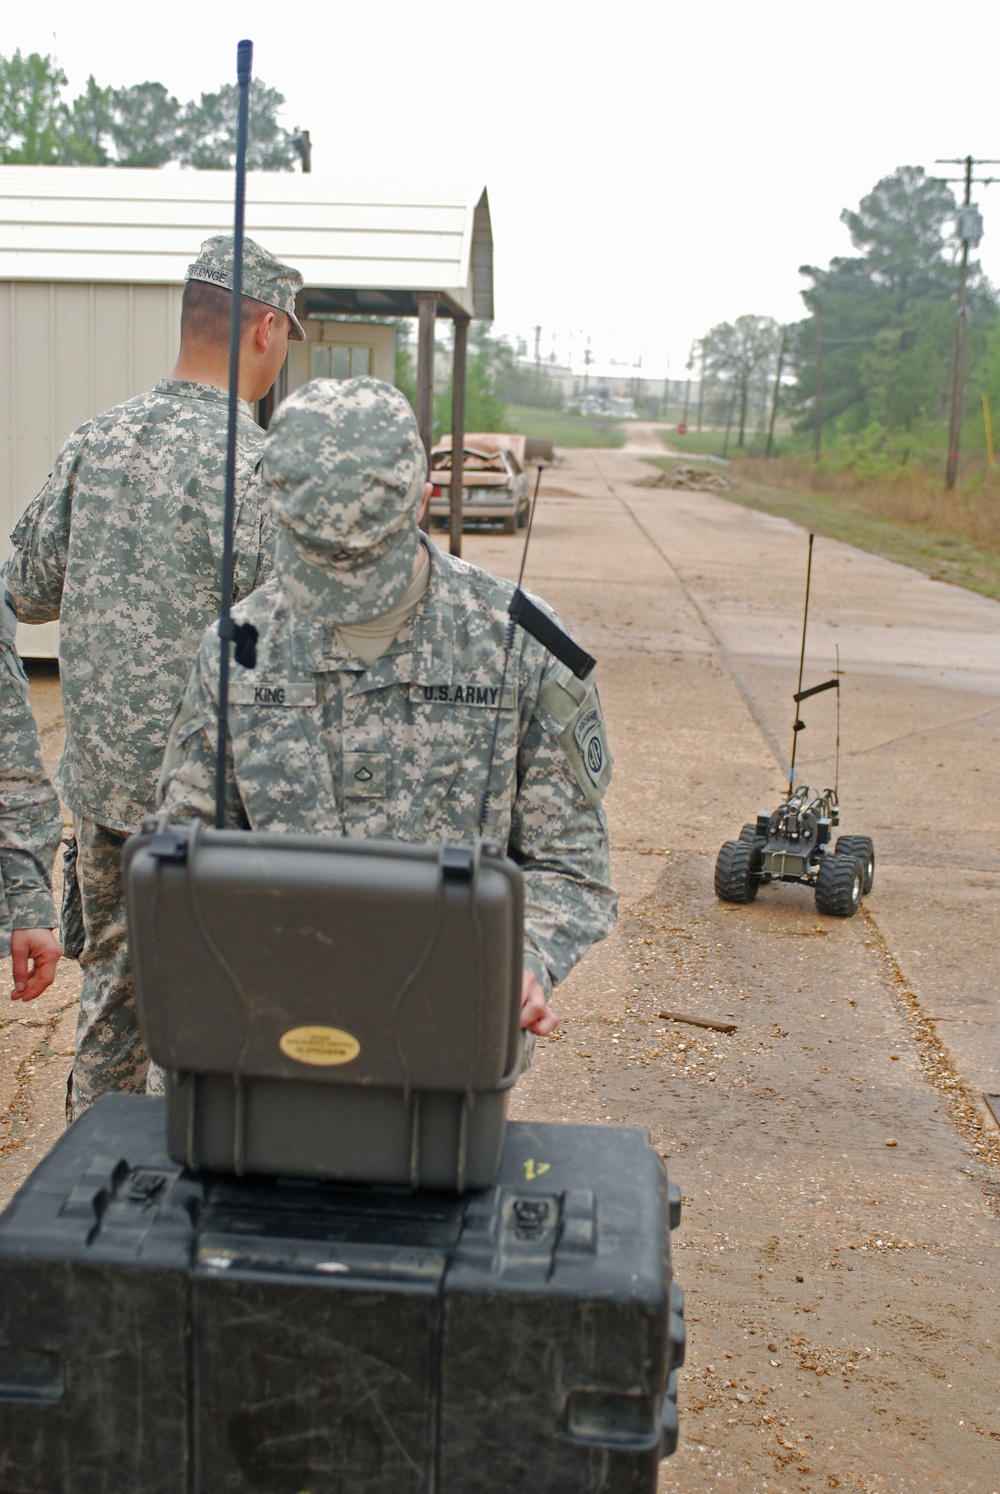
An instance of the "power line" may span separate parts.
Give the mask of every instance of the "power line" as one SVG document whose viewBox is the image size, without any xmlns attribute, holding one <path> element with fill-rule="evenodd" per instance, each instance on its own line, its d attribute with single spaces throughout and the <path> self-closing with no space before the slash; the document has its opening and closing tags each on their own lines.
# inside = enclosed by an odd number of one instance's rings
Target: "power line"
<svg viewBox="0 0 1000 1494">
<path fill-rule="evenodd" d="M 974 166 L 1000 164 L 998 159 L 975 159 L 970 154 L 964 158 L 938 158 L 934 164 L 957 164 L 965 167 L 963 176 L 959 178 L 936 178 L 944 182 L 964 184 L 964 199 L 956 218 L 957 233 L 962 243 L 959 283 L 958 316 L 946 476 L 946 490 L 952 490 L 956 484 L 958 470 L 965 355 L 965 341 L 967 318 L 967 268 L 970 242 L 974 247 L 979 243 L 983 229 L 982 218 L 971 202 L 971 188 L 974 183 L 989 186 L 999 179 L 994 177 L 978 178 L 973 177 Z"/>
</svg>

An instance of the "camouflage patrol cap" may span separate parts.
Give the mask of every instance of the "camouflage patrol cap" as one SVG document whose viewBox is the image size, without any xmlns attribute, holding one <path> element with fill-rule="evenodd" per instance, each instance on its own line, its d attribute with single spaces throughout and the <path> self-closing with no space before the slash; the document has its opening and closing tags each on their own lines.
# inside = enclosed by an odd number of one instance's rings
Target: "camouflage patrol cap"
<svg viewBox="0 0 1000 1494">
<path fill-rule="evenodd" d="M 264 469 L 277 528 L 275 571 L 294 608 L 331 623 L 352 623 L 372 620 L 385 614 L 402 598 L 412 579 L 419 543 L 417 517 L 427 472 L 426 457 L 413 410 L 396 388 L 368 376 L 346 380 L 316 379 L 296 389 L 277 409 L 264 444 Z"/>
<path fill-rule="evenodd" d="M 295 299 L 304 282 L 300 273 L 279 261 L 249 237 L 244 239 L 242 294 L 285 312 L 292 324 L 290 339 L 304 342 L 305 333 L 295 314 Z M 202 243 L 198 259 L 188 267 L 184 280 L 202 281 L 231 291 L 233 287 L 234 238 L 232 234 L 213 236 Z"/>
</svg>

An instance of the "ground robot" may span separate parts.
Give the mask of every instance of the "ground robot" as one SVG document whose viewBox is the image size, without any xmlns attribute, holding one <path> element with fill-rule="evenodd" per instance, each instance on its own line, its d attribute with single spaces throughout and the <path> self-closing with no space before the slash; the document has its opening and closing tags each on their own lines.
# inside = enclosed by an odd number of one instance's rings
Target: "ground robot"
<svg viewBox="0 0 1000 1494">
<path fill-rule="evenodd" d="M 840 682 L 839 659 L 835 678 L 803 691 L 802 684 L 814 535 L 810 534 L 798 689 L 793 697 L 796 707 L 788 795 L 776 809 L 744 824 L 738 839 L 725 841 L 718 855 L 714 875 L 714 891 L 721 900 L 733 903 L 751 903 L 761 886 L 773 881 L 798 882 L 814 887 L 818 912 L 845 919 L 856 914 L 863 896 L 872 890 L 876 857 L 872 838 L 858 835 L 840 836 L 831 845 L 832 831 L 840 822 L 837 787 L 818 792 L 806 786 L 795 788 L 795 747 L 799 732 L 805 728 L 798 709 L 802 701 L 831 689 L 836 689 L 838 718 L 835 779 L 839 777 L 839 720 Z"/>
</svg>

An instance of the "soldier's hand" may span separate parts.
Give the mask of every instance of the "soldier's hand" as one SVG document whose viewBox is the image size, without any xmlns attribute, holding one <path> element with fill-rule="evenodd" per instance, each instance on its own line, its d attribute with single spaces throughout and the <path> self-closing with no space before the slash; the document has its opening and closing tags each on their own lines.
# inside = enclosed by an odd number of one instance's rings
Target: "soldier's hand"
<svg viewBox="0 0 1000 1494">
<path fill-rule="evenodd" d="M 62 950 L 52 930 L 43 928 L 22 928 L 13 930 L 11 937 L 11 955 L 15 988 L 11 993 L 11 999 L 28 1001 L 36 998 L 51 985 Z"/>
<path fill-rule="evenodd" d="M 535 975 L 529 971 L 524 971 L 522 979 L 522 999 L 520 1019 L 520 1027 L 541 1036 L 547 1035 L 554 1031 L 559 1021 L 558 1016 L 547 1007 L 543 988 Z"/>
</svg>

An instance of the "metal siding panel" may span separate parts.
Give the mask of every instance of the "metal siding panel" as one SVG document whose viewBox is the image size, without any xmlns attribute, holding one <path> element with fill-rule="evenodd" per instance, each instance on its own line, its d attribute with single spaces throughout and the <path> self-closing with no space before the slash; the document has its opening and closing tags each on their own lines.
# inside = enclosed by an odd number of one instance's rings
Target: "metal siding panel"
<svg viewBox="0 0 1000 1494">
<path fill-rule="evenodd" d="M 15 165 L 0 167 L 0 195 L 25 201 L 54 199 L 77 203 L 95 200 L 111 202 L 145 200 L 150 202 L 217 201 L 232 202 L 232 172 L 226 171 L 169 172 L 153 169 L 131 169 L 124 171 L 83 167 L 36 167 Z M 249 172 L 247 178 L 248 201 L 275 200 L 329 201 L 356 204 L 466 205 L 476 203 L 483 187 L 455 181 L 347 180 L 297 173 Z"/>
<path fill-rule="evenodd" d="M 150 202 L 132 198 L 120 203 L 93 200 L 69 203 L 64 199 L 35 199 L 30 202 L 3 196 L 0 191 L 0 239 L 5 244 L 44 244 L 54 233 L 59 235 L 58 243 L 64 244 L 71 226 L 73 235 L 98 228 L 104 232 L 104 248 L 112 249 L 108 237 L 126 228 L 153 229 L 181 227 L 185 233 L 223 223 L 231 229 L 232 203 L 227 199 L 217 202 Z M 247 229 L 289 231 L 289 213 L 294 213 L 295 229 L 355 230 L 379 232 L 449 233 L 464 234 L 470 215 L 464 205 L 357 204 L 292 199 L 247 203 Z M 188 257 L 193 258 L 198 248 L 195 242 Z"/>
<path fill-rule="evenodd" d="M 370 323 L 336 322 L 307 318 L 304 324 L 307 336 L 306 343 L 292 343 L 289 347 L 288 380 L 288 393 L 311 379 L 311 349 L 318 343 L 329 345 L 367 346 L 372 349 L 372 376 L 388 383 L 395 382 L 396 327 Z"/>
<path fill-rule="evenodd" d="M 395 379 L 395 365 L 396 331 L 395 327 L 374 327 L 370 330 L 378 335 L 374 338 L 373 376 L 388 383 L 393 383 Z"/>
<path fill-rule="evenodd" d="M 315 245 L 312 252 L 296 251 L 277 241 L 266 246 L 280 259 L 292 264 L 302 272 L 307 286 L 336 288 L 436 290 L 446 295 L 464 290 L 469 274 L 461 274 L 459 261 L 432 258 L 395 260 L 384 249 L 380 259 L 329 258 L 322 251 L 323 246 Z M 32 283 L 77 281 L 98 284 L 181 284 L 188 261 L 156 254 L 119 256 L 113 260 L 103 255 L 88 256 L 77 253 L 19 256 L 0 253 L 0 279 Z"/>
<path fill-rule="evenodd" d="M 84 284 L 55 285 L 54 351 L 50 389 L 51 415 L 49 434 L 49 465 L 69 434 L 95 413 L 92 374 L 92 328 L 90 288 Z"/>
<path fill-rule="evenodd" d="M 3 523 L 0 535 L 0 560 L 10 553 L 9 533 L 26 506 L 44 484 L 54 458 L 50 434 L 50 392 L 52 377 L 53 300 L 50 287 L 34 285 L 12 285 L 5 300 L 11 379 L 7 415 L 0 430 L 6 438 L 6 463 L 11 478 L 3 498 Z M 55 657 L 58 650 L 58 630 L 55 624 L 18 628 L 18 646 L 25 657 Z"/>
<path fill-rule="evenodd" d="M 397 263 L 384 259 L 377 263 L 355 260 L 333 260 L 299 254 L 294 262 L 304 275 L 307 286 L 319 287 L 393 290 L 403 288 L 415 291 L 436 291 L 449 294 L 465 286 L 467 276 L 459 277 L 457 262 L 447 266 L 448 274 L 434 272 L 440 265 L 412 260 Z"/>
<path fill-rule="evenodd" d="M 0 286 L 0 348 L 5 350 L 7 376 L 5 394 L 0 401 L 0 563 L 10 550 L 8 535 L 17 517 L 18 490 L 16 476 L 14 433 L 18 416 L 18 387 L 16 353 L 13 336 L 14 300 L 18 289 L 12 285 Z"/>
<path fill-rule="evenodd" d="M 133 291 L 132 318 L 132 374 L 133 394 L 149 389 L 159 378 L 168 377 L 176 360 L 179 344 L 180 308 L 182 292 L 180 287 L 160 286 L 134 286 Z"/>
<path fill-rule="evenodd" d="M 22 659 L 57 659 L 59 652 L 59 622 L 41 624 L 19 624 L 17 631 L 16 645 Z"/>
<path fill-rule="evenodd" d="M 15 312 L 12 338 L 16 370 L 15 393 L 16 416 L 13 430 L 14 468 L 13 494 L 16 519 L 43 484 L 50 470 L 54 454 L 51 433 L 51 390 L 53 378 L 51 363 L 52 306 L 50 286 L 29 284 L 15 287 Z"/>
<path fill-rule="evenodd" d="M 118 172 L 104 169 L 0 167 L 0 279 L 46 280 L 160 284 L 179 284 L 203 237 L 231 228 L 231 177 L 229 173 Z M 274 253 L 301 268 L 311 286 L 437 290 L 465 304 L 477 203 L 481 212 L 486 194 L 453 184 L 345 183 L 293 174 L 252 173 L 248 180 L 247 229 Z"/>
<path fill-rule="evenodd" d="M 121 285 L 103 285 L 96 288 L 95 295 L 94 384 L 93 388 L 94 414 L 109 408 L 141 392 L 134 385 L 128 365 L 132 334 L 129 301 L 129 287 Z"/>
<path fill-rule="evenodd" d="M 311 375 L 310 370 L 311 346 L 310 342 L 289 342 L 287 368 L 287 388 L 289 393 L 296 388 L 309 381 Z M 308 318 L 304 326 L 308 337 L 309 323 Z"/>
</svg>

